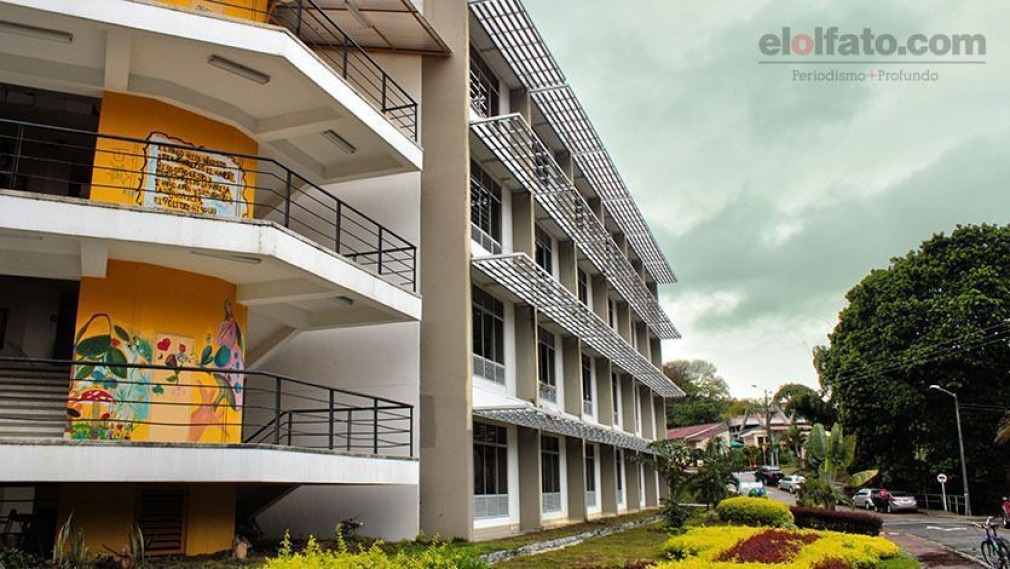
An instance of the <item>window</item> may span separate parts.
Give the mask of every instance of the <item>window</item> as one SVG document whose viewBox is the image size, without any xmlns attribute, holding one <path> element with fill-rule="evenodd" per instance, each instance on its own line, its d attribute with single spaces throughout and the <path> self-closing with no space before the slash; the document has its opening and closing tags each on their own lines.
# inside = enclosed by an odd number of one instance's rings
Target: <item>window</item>
<svg viewBox="0 0 1010 569">
<path fill-rule="evenodd" d="M 538 227 L 535 230 L 535 258 L 536 264 L 553 276 L 553 244 L 550 235 L 545 231 Z"/>
<path fill-rule="evenodd" d="M 583 401 L 583 413 L 589 415 L 594 415 L 593 394 L 593 385 L 592 362 L 591 358 L 586 355 L 581 355 L 581 373 Z"/>
<path fill-rule="evenodd" d="M 621 425 L 621 417 L 622 395 L 620 387 L 620 380 L 617 374 L 612 374 L 612 392 L 613 414 L 613 423 L 616 427 Z"/>
<path fill-rule="evenodd" d="M 640 396 L 640 391 L 636 382 L 633 386 L 633 404 L 635 416 L 635 432 L 641 435 L 641 419 Z"/>
<path fill-rule="evenodd" d="M 588 443 L 585 448 L 586 494 L 586 504 L 589 508 L 597 506 L 596 485 L 596 446 Z"/>
<path fill-rule="evenodd" d="M 589 278 L 587 273 L 581 269 L 577 269 L 577 290 L 579 299 L 585 306 L 590 306 Z"/>
<path fill-rule="evenodd" d="M 471 228 L 471 237 L 485 249 L 494 254 L 501 253 L 502 229 L 501 225 L 502 211 L 502 188 L 490 175 L 475 162 L 471 161 L 470 166 Z"/>
<path fill-rule="evenodd" d="M 505 385 L 504 350 L 504 306 L 502 302 L 477 287 L 472 287 L 473 364 L 474 368 L 474 375 L 501 385 Z"/>
<path fill-rule="evenodd" d="M 616 479 L 617 483 L 617 497 L 618 503 L 623 505 L 625 503 L 624 486 L 625 469 L 624 464 L 624 455 L 623 450 L 617 450 L 615 456 Z"/>
<path fill-rule="evenodd" d="M 616 331 L 618 330 L 618 325 L 617 306 L 616 302 L 612 299 L 608 298 L 607 302 L 608 304 L 608 322 L 611 328 Z"/>
<path fill-rule="evenodd" d="M 500 81 L 475 48 L 471 45 L 470 50 L 470 96 L 471 108 L 479 115 L 486 118 L 499 115 L 499 103 L 500 99 L 499 88 Z"/>
<path fill-rule="evenodd" d="M 505 427 L 474 423 L 474 472 L 475 518 L 491 518 L 508 516 L 508 460 L 507 431 Z"/>
<path fill-rule="evenodd" d="M 556 386 L 557 386 L 555 353 L 556 354 L 555 336 L 542 328 L 538 328 L 538 377 L 540 385 L 540 397 L 553 402 L 557 402 Z"/>
<path fill-rule="evenodd" d="M 639 472 L 639 505 L 640 507 L 645 505 L 645 472 L 644 465 L 640 463 L 638 468 Z"/>
<path fill-rule="evenodd" d="M 552 436 L 541 436 L 542 496 L 542 512 L 561 512 L 561 480 L 560 439 Z"/>
</svg>

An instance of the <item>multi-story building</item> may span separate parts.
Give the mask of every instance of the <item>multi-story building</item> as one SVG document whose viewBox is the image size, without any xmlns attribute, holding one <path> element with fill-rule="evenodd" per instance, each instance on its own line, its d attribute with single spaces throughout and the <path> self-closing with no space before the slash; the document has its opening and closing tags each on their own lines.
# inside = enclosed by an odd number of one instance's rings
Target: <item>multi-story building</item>
<svg viewBox="0 0 1010 569">
<path fill-rule="evenodd" d="M 658 285 L 675 282 L 671 269 L 580 103 L 520 0 L 440 0 L 429 15 L 453 56 L 426 62 L 423 76 L 426 166 L 422 173 L 421 214 L 423 316 L 421 326 L 421 527 L 428 533 L 480 539 L 656 507 L 665 490 L 656 472 L 637 458 L 652 440 L 665 438 L 665 399 L 683 395 L 662 372 L 661 341 L 679 336 L 658 302 Z"/>
<path fill-rule="evenodd" d="M 348 517 L 364 521 L 369 534 L 414 537 L 418 528 L 417 404 L 419 383 L 419 242 L 422 153 L 420 119 L 423 53 L 445 57 L 447 47 L 424 17 L 419 1 L 377 0 L 359 9 L 354 2 L 239 0 L 2 0 L 0 12 L 0 511 L 7 540 L 47 552 L 57 527 L 71 516 L 94 551 L 123 548 L 128 524 L 139 524 L 152 553 L 206 553 L 230 548 L 237 525 L 254 520 L 269 533 L 327 530 Z"/>
</svg>

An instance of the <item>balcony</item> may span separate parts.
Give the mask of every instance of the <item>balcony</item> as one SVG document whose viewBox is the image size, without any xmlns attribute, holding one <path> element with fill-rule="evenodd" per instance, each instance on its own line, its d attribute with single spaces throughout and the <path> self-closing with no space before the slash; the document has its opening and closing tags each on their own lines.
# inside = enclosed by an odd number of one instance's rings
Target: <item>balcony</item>
<svg viewBox="0 0 1010 569">
<path fill-rule="evenodd" d="M 519 114 L 471 122 L 471 130 L 487 149 L 527 191 L 532 193 L 537 203 L 574 242 L 580 251 L 627 301 L 636 314 L 658 337 L 666 339 L 679 338 L 679 333 L 636 271 L 578 191 L 564 173 L 549 150 Z"/>
<path fill-rule="evenodd" d="M 380 483 L 391 477 L 401 483 L 415 478 L 413 405 L 256 370 L 158 366 L 149 364 L 82 360 L 74 361 L 0 358 L 0 456 L 15 456 L 20 467 L 9 473 L 5 480 L 34 481 L 108 480 L 169 481 Z M 55 460 L 72 460 L 79 468 L 75 471 L 45 466 Z M 341 472 L 326 470 L 343 467 Z"/>
<path fill-rule="evenodd" d="M 280 226 L 323 248 L 337 254 L 395 286 L 412 291 L 416 289 L 416 247 L 391 230 L 274 159 L 177 144 L 169 140 L 137 139 L 0 119 L 0 188 L 93 200 L 82 203 L 93 205 L 111 198 L 120 205 L 151 211 L 163 211 L 196 218 L 251 222 L 250 216 Z"/>
<path fill-rule="evenodd" d="M 357 42 L 348 35 L 316 0 L 298 0 L 275 3 L 270 9 L 261 11 L 250 8 L 238 8 L 227 0 L 187 0 L 191 8 L 205 10 L 208 4 L 237 11 L 246 18 L 269 23 L 286 29 L 320 57 L 364 99 L 405 135 L 416 142 L 418 135 L 418 104 Z"/>
</svg>

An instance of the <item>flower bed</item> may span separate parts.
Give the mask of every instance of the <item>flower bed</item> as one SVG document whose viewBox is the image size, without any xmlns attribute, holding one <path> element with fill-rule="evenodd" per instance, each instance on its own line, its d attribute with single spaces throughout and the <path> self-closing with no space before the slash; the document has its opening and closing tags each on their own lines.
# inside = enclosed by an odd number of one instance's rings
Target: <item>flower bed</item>
<svg viewBox="0 0 1010 569">
<path fill-rule="evenodd" d="M 695 528 L 682 535 L 671 537 L 664 549 L 673 560 L 656 566 L 663 569 L 730 569 L 743 566 L 755 569 L 871 569 L 880 565 L 882 560 L 897 557 L 900 553 L 898 546 L 883 538 L 826 531 L 801 530 L 791 531 L 773 528 L 720 526 Z"/>
</svg>

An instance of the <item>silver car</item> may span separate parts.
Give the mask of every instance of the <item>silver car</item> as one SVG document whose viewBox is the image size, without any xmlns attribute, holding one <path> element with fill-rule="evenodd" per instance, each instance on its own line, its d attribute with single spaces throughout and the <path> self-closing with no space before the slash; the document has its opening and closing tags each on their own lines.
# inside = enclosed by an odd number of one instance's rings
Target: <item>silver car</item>
<svg viewBox="0 0 1010 569">
<path fill-rule="evenodd" d="M 886 508 L 887 513 L 902 511 L 909 511 L 913 512 L 917 511 L 918 507 L 916 498 L 911 493 L 900 491 L 892 491 L 891 490 Z"/>
<path fill-rule="evenodd" d="M 805 477 L 801 475 L 790 475 L 781 479 L 778 486 L 780 490 L 795 494 L 805 480 Z"/>
<path fill-rule="evenodd" d="M 862 488 L 852 496 L 853 508 L 860 508 L 868 510 L 874 510 L 874 505 L 872 499 L 875 496 L 878 489 L 874 488 Z"/>
</svg>

